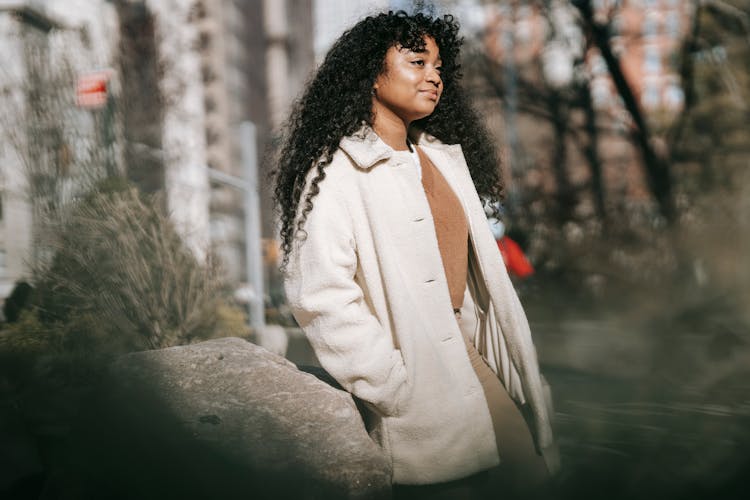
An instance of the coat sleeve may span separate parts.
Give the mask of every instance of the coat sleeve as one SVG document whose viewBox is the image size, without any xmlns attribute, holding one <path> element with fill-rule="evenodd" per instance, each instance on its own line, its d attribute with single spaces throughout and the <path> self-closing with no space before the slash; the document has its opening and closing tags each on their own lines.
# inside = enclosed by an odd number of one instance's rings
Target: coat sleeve
<svg viewBox="0 0 750 500">
<path fill-rule="evenodd" d="M 362 290 L 355 280 L 357 257 L 353 226 L 341 195 L 331 188 L 330 179 L 326 187 L 326 180 L 320 184 L 321 191 L 313 200 L 313 207 L 304 225 L 306 239 L 295 241 L 290 257 L 285 278 L 285 291 L 294 316 L 309 340 L 321 364 L 345 389 L 386 415 L 394 415 L 406 384 L 406 372 L 400 351 L 394 347 L 393 340 L 369 309 Z"/>
</svg>

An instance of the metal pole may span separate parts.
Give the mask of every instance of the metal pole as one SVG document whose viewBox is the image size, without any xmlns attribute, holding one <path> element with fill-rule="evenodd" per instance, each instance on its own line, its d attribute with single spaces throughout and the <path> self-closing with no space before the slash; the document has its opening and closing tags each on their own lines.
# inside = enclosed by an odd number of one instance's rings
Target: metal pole
<svg viewBox="0 0 750 500">
<path fill-rule="evenodd" d="M 257 332 L 261 331 L 265 326 L 265 318 L 264 299 L 265 295 L 261 240 L 260 202 L 258 185 L 256 127 L 252 122 L 246 121 L 239 125 L 239 140 L 241 148 L 241 155 L 246 186 L 244 199 L 245 247 L 247 281 L 252 287 L 254 294 L 249 304 L 250 320 L 251 327 Z"/>
</svg>

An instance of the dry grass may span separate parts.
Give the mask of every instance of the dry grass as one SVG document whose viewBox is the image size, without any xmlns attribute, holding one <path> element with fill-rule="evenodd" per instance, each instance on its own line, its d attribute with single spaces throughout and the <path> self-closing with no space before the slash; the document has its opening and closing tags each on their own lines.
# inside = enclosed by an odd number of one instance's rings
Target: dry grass
<svg viewBox="0 0 750 500">
<path fill-rule="evenodd" d="M 106 333 L 126 350 L 162 348 L 221 335 L 246 335 L 242 313 L 237 314 L 227 302 L 228 292 L 220 281 L 216 262 L 209 257 L 206 262 L 199 262 L 182 241 L 168 216 L 162 196 L 143 198 L 135 189 L 127 188 L 93 195 L 78 203 L 68 211 L 52 245 L 55 255 L 50 264 L 37 272 L 36 308 L 39 316 L 46 325 L 59 324 L 66 327 L 79 326 L 78 330 L 97 329 Z M 76 344 L 76 336 L 85 341 L 91 341 L 91 335 L 70 332 L 65 342 Z"/>
</svg>

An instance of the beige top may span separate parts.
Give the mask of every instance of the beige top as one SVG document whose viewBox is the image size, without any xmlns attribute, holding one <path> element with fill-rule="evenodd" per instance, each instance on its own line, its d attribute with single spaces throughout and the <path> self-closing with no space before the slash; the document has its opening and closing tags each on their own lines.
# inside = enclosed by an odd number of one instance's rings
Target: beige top
<svg viewBox="0 0 750 500">
<path fill-rule="evenodd" d="M 423 152 L 417 148 L 422 169 L 422 183 L 432 214 L 440 252 L 452 303 L 454 310 L 461 308 L 466 285 L 468 265 L 468 225 L 464 211 L 460 201 L 440 172 Z"/>
</svg>

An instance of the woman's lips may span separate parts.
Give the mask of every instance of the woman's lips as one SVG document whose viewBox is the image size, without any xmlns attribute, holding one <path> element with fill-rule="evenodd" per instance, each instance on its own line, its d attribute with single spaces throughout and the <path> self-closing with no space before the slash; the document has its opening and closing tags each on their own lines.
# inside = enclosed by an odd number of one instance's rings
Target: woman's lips
<svg viewBox="0 0 750 500">
<path fill-rule="evenodd" d="M 435 90 L 421 90 L 420 92 L 427 95 L 430 99 L 437 101 L 438 97 L 438 92 Z"/>
</svg>

